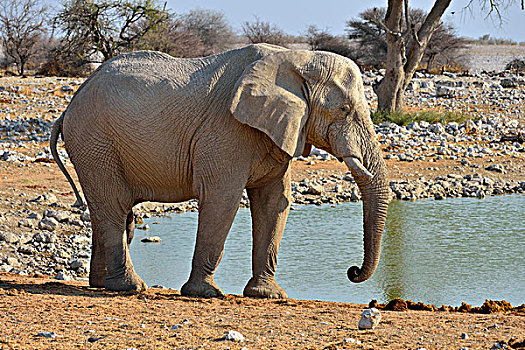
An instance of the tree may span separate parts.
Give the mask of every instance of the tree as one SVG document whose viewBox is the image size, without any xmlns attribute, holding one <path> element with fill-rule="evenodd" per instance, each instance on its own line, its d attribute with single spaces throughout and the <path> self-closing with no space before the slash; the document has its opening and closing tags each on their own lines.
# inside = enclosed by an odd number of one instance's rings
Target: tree
<svg viewBox="0 0 525 350">
<path fill-rule="evenodd" d="M 467 48 L 467 40 L 456 35 L 455 29 L 451 24 L 441 23 L 438 28 L 437 28 L 428 44 L 423 56 L 422 61 L 427 69 L 437 68 L 445 66 L 462 66 L 466 60 L 465 52 Z"/>
<path fill-rule="evenodd" d="M 377 68 L 383 68 L 385 63 L 387 51 L 386 32 L 380 24 L 386 13 L 386 8 L 375 8 L 366 10 L 359 14 L 359 19 L 351 20 L 347 22 L 347 30 L 349 38 L 355 40 L 359 43 L 359 50 L 360 54 L 357 58 L 358 63 L 365 66 L 371 66 Z M 466 48 L 466 43 L 464 39 L 456 36 L 452 25 L 439 22 L 429 42 L 422 59 L 428 69 L 441 66 L 447 64 L 458 63 L 462 58 L 462 50 Z M 415 24 L 416 30 L 425 21 L 426 13 L 420 9 L 409 9 L 409 16 L 410 22 Z M 413 39 L 409 37 L 406 45 L 409 47 L 414 44 Z M 405 25 L 402 30 L 406 30 Z"/>
<path fill-rule="evenodd" d="M 386 35 L 387 50 L 385 63 L 386 67 L 385 75 L 379 83 L 373 87 L 378 97 L 378 109 L 383 111 L 402 110 L 404 93 L 416 69 L 419 65 L 424 53 L 433 34 L 439 25 L 441 17 L 450 4 L 452 0 L 435 0 L 432 8 L 421 24 L 417 26 L 410 20 L 408 0 L 388 0 L 388 6 L 384 19 L 377 20 L 377 24 L 385 31 Z M 501 19 L 500 9 L 506 0 L 479 0 L 487 10 L 489 15 L 495 14 Z M 525 0 L 521 0 L 521 8 L 525 8 Z M 468 7 L 475 1 L 470 0 Z M 411 39 L 412 44 L 408 45 Z"/>
<path fill-rule="evenodd" d="M 181 22 L 173 18 L 172 18 L 150 31 L 139 39 L 137 41 L 132 48 L 135 50 L 153 50 L 163 52 L 175 57 L 199 57 L 208 50 L 196 33 L 185 29 Z"/>
<path fill-rule="evenodd" d="M 284 31 L 275 25 L 268 22 L 262 21 L 259 17 L 255 16 L 255 22 L 250 22 L 246 21 L 242 26 L 243 35 L 252 43 L 266 43 L 276 45 L 285 46 L 292 41 L 290 37 L 284 33 Z"/>
<path fill-rule="evenodd" d="M 386 8 L 375 8 L 373 9 L 368 9 L 359 14 L 359 19 L 351 20 L 347 22 L 347 28 L 348 38 L 358 42 L 359 44 L 360 57 L 357 58 L 357 64 L 379 68 L 384 62 L 386 58 L 387 47 L 386 40 L 385 31 L 381 25 L 378 25 L 384 17 L 386 12 Z"/>
<path fill-rule="evenodd" d="M 82 62 L 96 62 L 101 60 L 96 58 L 97 54 L 102 55 L 103 60 L 107 60 L 121 53 L 131 49 L 139 39 L 168 19 L 169 13 L 158 5 L 155 0 L 140 0 L 136 1 L 122 0 L 94 0 L 90 1 L 78 0 L 67 0 L 63 5 L 63 9 L 59 12 L 54 21 L 56 27 L 60 28 L 64 34 L 63 43 L 61 49 L 62 53 Z"/>
<path fill-rule="evenodd" d="M 16 63 L 18 75 L 24 75 L 26 66 L 30 59 L 39 53 L 39 44 L 43 39 L 46 33 L 45 20 L 47 13 L 47 7 L 41 4 L 39 0 L 3 0 L 0 4 L 0 34 L 2 42 L 2 46 L 7 58 Z"/>
<path fill-rule="evenodd" d="M 201 9 L 197 9 L 189 12 L 189 13 L 181 15 L 177 18 L 181 25 L 181 29 L 192 33 L 200 39 L 203 49 L 201 56 L 204 56 L 221 52 L 231 47 L 235 40 L 235 36 L 232 29 L 223 13 L 219 11 Z"/>
</svg>

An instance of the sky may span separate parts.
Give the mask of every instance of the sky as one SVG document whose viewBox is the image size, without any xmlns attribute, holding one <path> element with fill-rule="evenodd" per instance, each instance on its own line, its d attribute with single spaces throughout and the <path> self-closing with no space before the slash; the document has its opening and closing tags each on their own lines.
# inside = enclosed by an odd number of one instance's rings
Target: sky
<svg viewBox="0 0 525 350">
<path fill-rule="evenodd" d="M 344 34 L 346 21 L 357 17 L 359 13 L 368 8 L 377 7 L 386 7 L 387 0 L 370 0 L 366 1 L 352 0 L 264 0 L 260 1 L 240 0 L 167 0 L 167 7 L 176 13 L 184 13 L 197 8 L 219 10 L 223 12 L 234 29 L 239 32 L 243 23 L 247 21 L 253 21 L 256 15 L 262 20 L 276 25 L 288 34 L 299 35 L 304 34 L 309 25 L 314 25 L 321 29 L 326 29 L 334 35 Z M 464 9 L 469 0 L 454 0 L 442 19 L 447 22 L 453 24 L 456 29 L 458 35 L 473 38 L 477 38 L 488 33 L 493 38 L 511 39 L 518 42 L 525 42 L 525 11 L 521 10 L 518 0 L 502 11 L 503 23 L 499 24 L 498 18 L 487 18 L 487 11 L 482 9 L 480 5 L 484 0 L 474 0 L 471 9 Z M 420 8 L 429 12 L 434 1 L 413 0 L 409 2 L 409 7 Z"/>
</svg>

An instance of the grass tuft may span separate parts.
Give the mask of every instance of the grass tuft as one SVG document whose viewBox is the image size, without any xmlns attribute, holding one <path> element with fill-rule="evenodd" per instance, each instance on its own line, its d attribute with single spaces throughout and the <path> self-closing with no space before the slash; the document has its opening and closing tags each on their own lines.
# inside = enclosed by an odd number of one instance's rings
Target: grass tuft
<svg viewBox="0 0 525 350">
<path fill-rule="evenodd" d="M 384 122 L 390 122 L 401 126 L 405 126 L 416 121 L 425 121 L 431 124 L 439 122 L 445 124 L 452 122 L 460 123 L 472 118 L 474 117 L 461 113 L 436 111 L 412 112 L 394 111 L 391 112 L 375 111 L 371 113 L 371 117 L 374 124 L 378 124 Z"/>
</svg>

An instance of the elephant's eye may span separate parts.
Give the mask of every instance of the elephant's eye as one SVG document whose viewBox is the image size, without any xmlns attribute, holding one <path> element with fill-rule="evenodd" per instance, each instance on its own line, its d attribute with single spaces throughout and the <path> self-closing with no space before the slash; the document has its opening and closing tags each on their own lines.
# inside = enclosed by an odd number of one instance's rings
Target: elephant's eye
<svg viewBox="0 0 525 350">
<path fill-rule="evenodd" d="M 346 114 L 349 114 L 351 110 L 349 105 L 343 105 L 341 108 L 342 112 Z"/>
</svg>

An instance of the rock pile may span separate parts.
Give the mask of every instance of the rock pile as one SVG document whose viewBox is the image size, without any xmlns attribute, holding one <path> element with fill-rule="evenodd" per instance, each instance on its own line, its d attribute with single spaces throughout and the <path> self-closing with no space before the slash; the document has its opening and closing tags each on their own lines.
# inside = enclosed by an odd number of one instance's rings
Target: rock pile
<svg viewBox="0 0 525 350">
<path fill-rule="evenodd" d="M 5 216 L 13 215 L 22 217 L 17 224 L 25 230 L 21 230 L 16 234 L 0 229 L 0 250 L 5 258 L 0 260 L 0 271 L 16 273 L 24 275 L 30 274 L 46 275 L 65 280 L 83 278 L 87 276 L 89 269 L 89 259 L 91 251 L 91 224 L 82 220 L 79 211 L 55 210 L 45 210 L 42 214 L 29 210 L 18 213 L 6 213 Z"/>
</svg>

